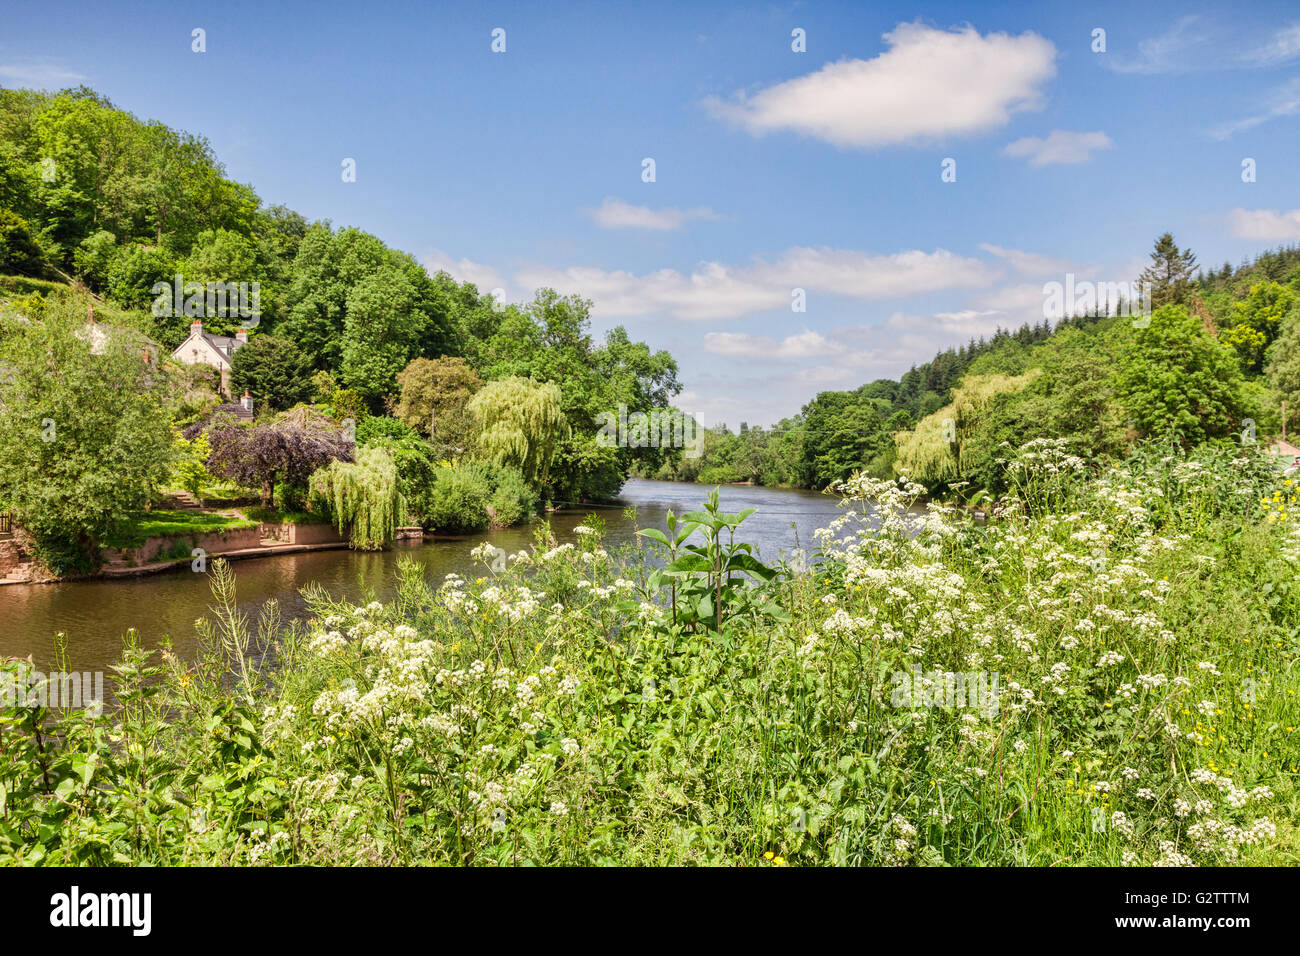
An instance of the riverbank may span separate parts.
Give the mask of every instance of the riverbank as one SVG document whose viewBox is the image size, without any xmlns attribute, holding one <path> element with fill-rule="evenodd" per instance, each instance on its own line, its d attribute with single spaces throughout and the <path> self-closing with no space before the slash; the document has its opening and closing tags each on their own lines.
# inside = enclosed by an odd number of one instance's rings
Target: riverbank
<svg viewBox="0 0 1300 956">
<path fill-rule="evenodd" d="M 1283 515 L 1300 495 L 1266 475 L 1195 462 L 1202 485 L 1172 480 L 1186 470 L 1153 454 L 1134 471 L 1113 468 L 1096 478 L 1054 470 L 1026 480 L 1015 523 L 917 520 L 908 489 L 863 479 L 849 491 L 850 540 L 828 544 L 824 575 L 736 562 L 760 573 L 754 585 L 713 590 L 710 567 L 695 565 L 669 586 L 649 556 L 622 551 L 620 537 L 570 525 L 526 548 L 528 559 L 447 576 L 421 558 L 451 551 L 425 545 L 396 567 L 375 559 L 361 588 L 304 587 L 303 627 L 273 614 L 256 625 L 232 569 L 175 577 L 210 588 L 186 594 L 207 638 L 194 658 L 178 647 L 151 657 L 132 639 L 115 685 L 120 700 L 152 692 L 150 706 L 107 710 L 103 733 L 78 713 L 42 712 L 42 724 L 6 752 L 12 823 L 0 841 L 0 864 L 157 865 L 904 865 L 1038 866 L 1293 865 L 1300 861 L 1300 717 L 1293 624 L 1300 611 L 1300 535 Z M 773 526 L 786 500 L 749 488 Z M 724 594 L 720 604 L 698 612 L 701 592 Z M 125 763 L 112 748 L 120 738 L 133 742 Z M 739 554 L 723 536 L 721 567 Z"/>
<path fill-rule="evenodd" d="M 152 647 L 168 639 L 178 655 L 187 660 L 196 650 L 194 619 L 204 614 L 211 601 L 207 573 L 169 573 L 164 572 L 0 588 L 0 656 L 34 657 L 38 664 L 53 662 L 53 636 L 60 631 L 70 636 L 70 660 L 81 669 L 107 669 L 120 657 L 123 635 L 133 627 L 143 646 Z M 368 552 L 339 548 L 269 552 L 262 549 L 233 565 L 238 579 L 241 610 L 254 619 L 265 602 L 275 600 L 285 621 L 307 614 L 301 591 L 319 586 L 352 601 L 389 600 L 395 596 L 399 562 L 405 557 L 416 560 L 435 584 L 452 572 L 470 580 L 491 573 L 487 565 L 471 556 L 475 547 L 486 542 L 513 555 L 532 546 L 543 526 L 534 523 L 461 535 L 428 534 L 422 541 L 400 540 L 384 551 Z M 581 542 L 578 526 L 590 523 L 589 514 L 600 516 L 610 547 L 636 547 L 638 528 L 664 528 L 669 508 L 679 516 L 698 507 L 707 489 L 689 484 L 632 479 L 625 486 L 613 506 L 572 507 L 546 516 L 555 545 Z M 827 524 L 838 514 L 831 501 L 811 493 L 723 487 L 722 504 L 732 512 L 755 506 L 760 510 L 743 525 L 741 538 L 772 559 L 800 547 L 811 549 L 814 529 Z M 189 560 L 172 565 L 190 569 Z"/>
</svg>

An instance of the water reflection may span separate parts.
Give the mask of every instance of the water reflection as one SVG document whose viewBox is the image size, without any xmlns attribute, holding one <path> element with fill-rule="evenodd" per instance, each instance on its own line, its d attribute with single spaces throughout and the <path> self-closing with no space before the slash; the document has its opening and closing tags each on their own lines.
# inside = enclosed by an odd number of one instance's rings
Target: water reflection
<svg viewBox="0 0 1300 956">
<path fill-rule="evenodd" d="M 0 655 L 32 656 L 40 668 L 53 666 L 53 634 L 67 633 L 70 670 L 102 670 L 119 658 L 123 633 L 133 626 L 146 647 L 169 635 L 182 657 L 195 651 L 195 619 L 208 613 L 211 597 L 206 575 L 193 573 L 183 564 L 184 570 L 127 579 L 0 587 Z M 483 539 L 512 552 L 532 544 L 534 527 L 526 526 L 466 537 L 397 544 L 390 552 L 364 553 L 341 550 L 277 556 L 234 563 L 240 605 L 252 618 L 265 600 L 278 599 L 285 620 L 306 612 L 300 589 L 313 582 L 354 602 L 373 597 L 386 601 L 393 593 L 397 561 L 405 555 L 420 560 L 435 585 L 452 570 L 465 575 L 481 573 L 469 553 Z M 798 546 L 811 549 L 813 530 L 826 525 L 837 513 L 835 498 L 810 492 L 725 485 L 721 491 L 721 506 L 732 513 L 751 506 L 759 510 L 743 525 L 738 539 L 754 544 L 764 559 L 773 560 Z M 619 507 L 565 511 L 552 516 L 551 525 L 560 543 L 577 539 L 573 529 L 593 510 L 605 521 L 608 548 L 632 541 L 636 526 L 663 528 L 669 508 L 679 514 L 699 507 L 709 488 L 697 485 L 632 479 L 624 487 Z M 636 525 L 623 514 L 627 504 L 637 506 Z"/>
</svg>

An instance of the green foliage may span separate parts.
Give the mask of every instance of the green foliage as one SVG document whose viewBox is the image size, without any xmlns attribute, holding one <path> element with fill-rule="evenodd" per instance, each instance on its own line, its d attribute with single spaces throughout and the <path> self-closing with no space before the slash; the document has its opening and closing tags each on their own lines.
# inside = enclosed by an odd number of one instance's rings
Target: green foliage
<svg viewBox="0 0 1300 956">
<path fill-rule="evenodd" d="M 116 235 L 106 230 L 99 230 L 89 236 L 79 244 L 74 253 L 74 266 L 90 288 L 100 292 L 106 291 L 110 272 L 113 262 L 119 252 Z"/>
<path fill-rule="evenodd" d="M 142 309 L 148 308 L 155 299 L 153 288 L 159 281 L 172 285 L 175 271 L 175 261 L 164 249 L 142 245 L 133 245 L 119 251 L 111 260 L 106 280 L 107 292 L 119 303 L 129 308 Z M 181 322 L 183 317 L 174 317 L 176 322 Z"/>
<path fill-rule="evenodd" d="M 463 358 L 444 357 L 434 360 L 417 356 L 396 378 L 401 394 L 392 412 L 395 417 L 429 437 L 439 458 L 456 458 L 471 448 L 474 436 L 474 418 L 467 408 L 469 401 L 484 383 Z"/>
<path fill-rule="evenodd" d="M 589 333 L 590 302 L 575 296 L 561 296 L 551 289 L 541 289 L 525 308 L 509 306 L 499 313 L 481 303 L 465 308 L 464 356 L 482 377 L 490 381 L 514 377 L 559 384 L 562 412 L 569 426 L 567 436 L 558 440 L 545 487 L 548 498 L 559 501 L 608 500 L 616 495 L 635 460 L 657 468 L 665 456 L 659 448 L 603 447 L 597 440 L 599 414 L 615 413 L 621 403 L 634 411 L 666 408 L 679 389 L 676 364 L 667 352 L 650 350 L 644 343 L 633 342 L 620 326 L 607 332 L 603 344 L 594 343 Z"/>
<path fill-rule="evenodd" d="M 469 533 L 486 529 L 492 522 L 486 508 L 493 493 L 486 476 L 479 470 L 466 466 L 441 465 L 437 468 L 435 485 L 429 498 L 424 519 L 427 529 L 448 533 Z"/>
<path fill-rule="evenodd" d="M 1236 350 L 1244 372 L 1258 373 L 1263 370 L 1266 352 L 1279 335 L 1285 319 L 1296 312 L 1300 299 L 1294 291 L 1275 282 L 1253 285 L 1246 300 L 1232 304 L 1232 324 L 1221 332 L 1219 339 Z"/>
<path fill-rule="evenodd" d="M 451 334 L 436 283 L 411 256 L 387 248 L 379 239 L 354 228 L 334 232 L 323 223 L 306 230 L 299 243 L 286 298 L 291 304 L 279 333 L 294 339 L 308 356 L 314 368 L 336 370 L 345 384 L 368 397 L 387 395 L 395 389 L 396 377 L 414 355 L 448 350 Z"/>
<path fill-rule="evenodd" d="M 418 441 L 420 436 L 415 430 L 397 419 L 385 416 L 376 415 L 364 418 L 356 427 L 356 439 L 358 444 L 370 444 L 381 438 Z"/>
<path fill-rule="evenodd" d="M 383 448 L 372 447 L 359 450 L 354 462 L 336 461 L 311 475 L 309 487 L 310 497 L 313 507 L 327 509 L 340 533 L 347 533 L 352 547 L 362 550 L 379 550 L 396 537 L 396 529 L 405 516 L 406 506 L 398 487 L 398 471 L 393 459 Z"/>
<path fill-rule="evenodd" d="M 513 466 L 486 462 L 471 462 L 458 466 L 465 472 L 479 476 L 489 490 L 486 506 L 490 526 L 500 528 L 518 524 L 532 516 L 538 504 L 538 491 L 536 486 L 528 482 L 521 471 Z"/>
<path fill-rule="evenodd" d="M 369 414 L 365 399 L 353 389 L 341 388 L 333 390 L 330 394 L 329 403 L 332 416 L 339 422 L 350 420 L 359 426 Z"/>
<path fill-rule="evenodd" d="M 311 390 L 307 359 L 292 341 L 274 336 L 253 334 L 247 343 L 235 351 L 231 361 L 231 384 L 233 392 L 238 395 L 247 389 L 257 402 L 264 403 L 274 410 L 285 410 L 307 399 Z"/>
<path fill-rule="evenodd" d="M 191 440 L 187 440 L 182 434 L 175 437 L 175 462 L 173 466 L 173 480 L 192 495 L 198 504 L 202 506 L 203 489 L 214 481 L 214 477 L 207 467 L 207 461 L 211 453 L 211 447 L 206 433 L 201 433 Z"/>
<path fill-rule="evenodd" d="M 666 553 L 665 569 L 651 571 L 647 584 L 651 591 L 658 591 L 661 582 L 670 582 L 669 598 L 673 624 L 690 630 L 709 629 L 721 633 L 723 625 L 742 615 L 757 620 L 789 622 L 789 616 L 760 588 L 753 587 L 750 581 L 765 584 L 776 578 L 777 572 L 757 559 L 752 545 L 734 540 L 737 530 L 758 509 L 748 508 L 736 514 L 728 514 L 720 509 L 718 488 L 710 493 L 702 510 L 689 512 L 679 521 L 670 509 L 667 518 L 667 534 L 651 528 L 637 532 Z M 688 543 L 697 530 L 701 533 L 703 544 Z"/>
<path fill-rule="evenodd" d="M 470 401 L 467 407 L 477 421 L 476 446 L 485 457 L 500 464 L 509 464 L 519 468 L 527 480 L 544 485 L 558 444 L 568 433 L 569 426 L 561 407 L 561 390 L 553 383 L 538 383 L 518 376 L 487 383 Z"/>
<path fill-rule="evenodd" d="M 70 301 L 51 304 L 43 321 L 22 326 L 0 342 L 0 420 L 0 496 L 19 514 L 21 522 L 37 536 L 77 541 L 85 552 L 121 524 L 127 513 L 143 508 L 169 471 L 173 445 L 161 376 L 143 361 L 139 341 L 128 329 L 98 328 L 99 340 L 88 333 L 81 310 Z"/>
<path fill-rule="evenodd" d="M 1284 322 L 1282 329 L 1273 346 L 1269 349 L 1265 372 L 1268 385 L 1278 393 L 1288 408 L 1288 425 L 1292 424 L 1300 413 L 1300 317 L 1292 316 Z"/>
<path fill-rule="evenodd" d="M 1199 321 L 1180 306 L 1166 306 L 1153 313 L 1149 328 L 1134 330 L 1122 354 L 1117 385 L 1136 426 L 1143 435 L 1162 437 L 1172 432 L 1182 441 L 1196 445 L 1208 437 L 1223 437 L 1238 431 L 1243 412 L 1242 379 L 1235 353 L 1206 332 Z"/>
<path fill-rule="evenodd" d="M 430 447 L 413 433 L 391 435 L 379 433 L 391 430 L 377 428 L 371 424 L 378 421 L 404 428 L 396 420 L 377 417 L 366 419 L 358 429 L 358 444 L 383 449 L 393 460 L 397 470 L 398 488 L 406 507 L 403 522 L 409 520 L 422 525 L 430 509 L 437 479 L 437 462 Z"/>
<path fill-rule="evenodd" d="M 1187 304 L 1194 270 L 1196 266 L 1196 256 L 1189 250 L 1180 250 L 1170 233 L 1165 233 L 1157 239 L 1150 255 L 1151 263 L 1143 272 L 1140 279 L 1149 297 L 1149 304 L 1153 310 L 1169 305 Z"/>
<path fill-rule="evenodd" d="M 42 255 L 40 249 L 31 232 L 30 226 L 21 216 L 9 209 L 0 208 L 0 271 L 36 274 L 40 268 Z"/>
<path fill-rule="evenodd" d="M 940 508 L 924 522 L 907 517 L 920 486 L 857 477 L 844 486 L 846 516 L 812 572 L 755 574 L 732 601 L 700 607 L 741 518 L 709 505 L 699 513 L 719 547 L 710 560 L 702 529 L 678 518 L 649 535 L 673 573 L 632 552 L 626 565 L 604 548 L 598 520 L 561 547 L 543 529 L 525 558 L 489 565 L 489 581 L 428 584 L 424 567 L 404 562 L 395 600 L 356 605 L 310 589 L 308 625 L 285 626 L 272 605 L 254 622 L 238 602 L 229 566 L 212 566 L 214 616 L 200 627 L 201 651 L 192 659 L 147 654 L 130 635 L 111 690 L 120 703 L 99 719 L 75 710 L 0 705 L 7 743 L 0 756 L 0 865 L 845 865 L 1295 865 L 1300 712 L 1293 664 L 1300 597 L 1291 521 L 1268 502 L 1298 495 L 1261 460 L 1204 447 L 1192 457 L 1145 445 L 1121 467 L 1067 469 L 1050 446 L 1010 454 L 1020 466 L 1004 519 L 981 527 Z"/>
<path fill-rule="evenodd" d="M 987 411 L 999 395 L 1023 391 L 1042 371 L 1035 369 L 1020 376 L 992 375 L 967 375 L 957 390 L 951 403 L 919 421 L 914 429 L 897 436 L 897 456 L 894 469 L 924 484 L 952 483 L 969 474 L 988 458 L 989 449 L 981 442 L 971 442 L 984 420 Z"/>
<path fill-rule="evenodd" d="M 884 429 L 884 423 L 873 399 L 863 394 L 823 392 L 803 409 L 804 436 L 798 471 L 800 480 L 806 487 L 823 488 L 867 467 L 871 461 L 893 442 Z"/>
</svg>

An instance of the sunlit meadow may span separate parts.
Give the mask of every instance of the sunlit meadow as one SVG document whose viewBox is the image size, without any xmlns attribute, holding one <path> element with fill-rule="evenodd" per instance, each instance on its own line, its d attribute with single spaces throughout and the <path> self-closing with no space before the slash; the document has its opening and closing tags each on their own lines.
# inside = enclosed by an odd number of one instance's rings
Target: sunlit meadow
<svg viewBox="0 0 1300 956">
<path fill-rule="evenodd" d="M 0 770 L 0 864 L 305 864 L 1176 865 L 1296 863 L 1300 708 L 1296 662 L 1300 631 L 1300 527 L 1289 513 L 1296 485 L 1256 455 L 1206 446 L 1188 456 L 1153 445 L 1100 472 L 1047 439 L 1005 453 L 1011 493 L 984 524 L 948 505 L 915 506 L 925 490 L 912 482 L 855 477 L 838 487 L 844 515 L 819 536 L 819 561 L 764 564 L 742 544 L 744 515 L 727 515 L 714 503 L 643 535 L 645 550 L 606 551 L 596 517 L 560 544 L 540 525 L 535 546 L 498 561 L 484 548 L 480 578 L 428 581 L 420 564 L 406 563 L 395 601 L 354 606 L 311 591 L 311 620 L 284 626 L 272 606 L 255 622 L 238 614 L 230 567 L 216 564 L 205 654 L 193 662 L 127 645 L 117 677 L 119 707 L 99 718 L 40 709 L 4 710 Z M 951 674 L 982 675 L 980 707 L 951 694 Z"/>
</svg>

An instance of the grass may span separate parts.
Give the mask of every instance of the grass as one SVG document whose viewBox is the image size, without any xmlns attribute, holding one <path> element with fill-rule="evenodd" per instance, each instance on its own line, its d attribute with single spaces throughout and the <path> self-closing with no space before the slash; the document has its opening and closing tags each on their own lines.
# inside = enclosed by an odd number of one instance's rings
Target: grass
<svg viewBox="0 0 1300 956">
<path fill-rule="evenodd" d="M 240 508 L 241 513 L 251 520 L 263 524 L 329 524 L 329 519 L 318 514 L 300 511 L 286 511 L 260 506 Z"/>
<path fill-rule="evenodd" d="M 231 566 L 212 564 L 213 617 L 199 625 L 203 652 L 192 661 L 126 644 L 110 727 L 75 713 L 0 713 L 16 731 L 0 762 L 9 808 L 0 814 L 0 865 L 710 864 L 731 865 L 1294 865 L 1300 862 L 1300 584 L 1300 484 L 1236 453 L 1206 449 L 1187 459 L 1158 449 L 1116 466 L 1090 466 L 1040 441 L 1008 464 L 1012 486 L 999 520 L 979 527 L 954 509 L 932 504 L 923 519 L 908 509 L 924 488 L 859 476 L 843 486 L 845 517 L 820 540 L 825 559 L 811 572 L 784 571 L 769 584 L 726 585 L 721 629 L 704 626 L 715 606 L 691 584 L 700 553 L 685 552 L 671 579 L 638 551 L 607 553 L 595 518 L 575 541 L 558 544 L 540 524 L 534 548 L 500 563 L 484 553 L 482 578 L 428 581 L 423 566 L 403 561 L 395 600 L 355 605 L 309 589 L 310 622 L 285 627 L 273 602 L 255 623 L 239 608 Z M 987 677 L 992 699 L 950 693 L 953 674 Z M 726 555 L 729 566 L 751 567 L 739 545 Z"/>
<path fill-rule="evenodd" d="M 70 287 L 65 283 L 39 279 L 18 275 L 0 275 L 0 292 L 23 296 L 35 293 L 44 294 L 61 290 L 65 291 Z"/>
<path fill-rule="evenodd" d="M 156 510 L 149 512 L 140 512 L 130 516 L 128 524 L 104 543 L 108 547 L 126 549 L 140 546 L 146 539 L 154 537 L 198 536 L 258 526 L 259 521 L 229 515 L 185 510 Z"/>
</svg>

